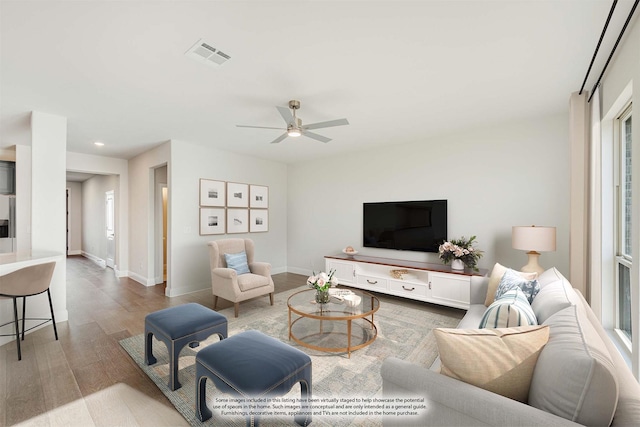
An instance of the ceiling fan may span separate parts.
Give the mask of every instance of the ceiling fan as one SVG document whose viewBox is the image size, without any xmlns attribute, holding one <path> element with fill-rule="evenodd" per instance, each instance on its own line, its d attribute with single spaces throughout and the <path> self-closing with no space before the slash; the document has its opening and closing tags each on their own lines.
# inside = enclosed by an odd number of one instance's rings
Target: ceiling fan
<svg viewBox="0 0 640 427">
<path fill-rule="evenodd" d="M 238 127 L 252 128 L 269 129 L 279 129 L 287 131 L 270 143 L 278 143 L 289 136 L 296 137 L 301 135 L 326 143 L 332 139 L 309 131 L 309 130 L 314 129 L 324 128 L 337 126 L 348 125 L 349 123 L 347 119 L 340 119 L 315 123 L 303 126 L 301 118 L 296 117 L 296 110 L 300 108 L 300 101 L 294 100 L 290 100 L 287 107 L 276 106 L 276 108 L 286 123 L 286 128 L 278 127 L 248 126 L 250 125 L 235 125 Z"/>
</svg>

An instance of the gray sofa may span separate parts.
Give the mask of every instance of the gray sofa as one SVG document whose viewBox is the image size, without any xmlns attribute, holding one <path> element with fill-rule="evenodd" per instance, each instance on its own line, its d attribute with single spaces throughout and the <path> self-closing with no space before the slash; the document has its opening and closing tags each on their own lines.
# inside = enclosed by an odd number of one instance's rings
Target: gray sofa
<svg viewBox="0 0 640 427">
<path fill-rule="evenodd" d="M 381 370 L 384 398 L 411 397 L 424 397 L 426 407 L 418 417 L 383 417 L 384 426 L 531 426 L 596 425 L 640 426 L 640 386 L 584 298 L 556 269 L 546 270 L 538 279 L 542 288 L 531 304 L 540 324 L 549 324 L 550 336 L 536 363 L 530 387 L 528 405 L 457 380 L 439 373 L 440 363 L 439 359 L 429 368 L 391 357 L 384 361 Z M 457 328 L 476 329 L 486 308 L 484 302 L 489 278 L 478 278 L 472 281 L 471 306 Z"/>
</svg>

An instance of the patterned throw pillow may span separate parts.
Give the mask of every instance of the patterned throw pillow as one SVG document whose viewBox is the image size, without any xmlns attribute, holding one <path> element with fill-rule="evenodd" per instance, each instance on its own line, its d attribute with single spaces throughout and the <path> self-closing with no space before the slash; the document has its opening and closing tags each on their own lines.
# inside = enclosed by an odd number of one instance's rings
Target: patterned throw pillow
<svg viewBox="0 0 640 427">
<path fill-rule="evenodd" d="M 534 301 L 533 300 L 540 290 L 540 285 L 536 279 L 530 280 L 524 278 L 512 269 L 507 269 L 500 282 L 496 291 L 495 297 L 496 301 L 502 295 L 508 291 L 517 287 L 521 289 L 530 304 Z"/>
<path fill-rule="evenodd" d="M 232 268 L 236 271 L 238 275 L 250 273 L 247 261 L 246 253 L 243 250 L 243 252 L 232 254 L 224 254 L 226 263 L 228 268 Z"/>
<path fill-rule="evenodd" d="M 487 292 L 484 305 L 487 307 L 495 300 L 495 296 L 497 288 L 508 267 L 502 265 L 496 262 L 491 272 L 487 289 Z M 516 271 L 517 274 L 528 280 L 536 279 L 538 275 L 534 272 L 532 273 Z"/>
<path fill-rule="evenodd" d="M 537 319 L 526 297 L 519 287 L 516 287 L 508 291 L 495 300 L 486 310 L 480 322 L 479 328 L 507 328 L 532 325 L 537 325 Z"/>
</svg>

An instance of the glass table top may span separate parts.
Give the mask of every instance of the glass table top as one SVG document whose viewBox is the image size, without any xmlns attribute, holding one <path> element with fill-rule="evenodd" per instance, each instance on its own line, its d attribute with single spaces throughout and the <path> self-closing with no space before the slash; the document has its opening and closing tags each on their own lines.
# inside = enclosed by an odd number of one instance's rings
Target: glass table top
<svg viewBox="0 0 640 427">
<path fill-rule="evenodd" d="M 379 309 L 379 299 L 373 295 L 356 289 L 336 288 L 329 289 L 331 297 L 329 302 L 325 304 L 317 303 L 315 299 L 316 289 L 310 289 L 298 292 L 290 296 L 287 303 L 290 310 L 305 317 L 341 319 L 364 317 L 372 314 Z"/>
</svg>

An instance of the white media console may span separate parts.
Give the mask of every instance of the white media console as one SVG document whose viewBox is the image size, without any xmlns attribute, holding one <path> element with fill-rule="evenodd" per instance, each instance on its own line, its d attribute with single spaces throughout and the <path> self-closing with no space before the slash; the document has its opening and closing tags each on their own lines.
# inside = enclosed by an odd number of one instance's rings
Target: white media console
<svg viewBox="0 0 640 427">
<path fill-rule="evenodd" d="M 365 290 L 398 296 L 463 309 L 469 309 L 471 281 L 474 276 L 485 276 L 488 272 L 483 269 L 476 271 L 469 269 L 457 271 L 445 265 L 357 255 L 335 255 L 325 256 L 326 272 L 334 270 L 340 284 Z M 392 270 L 407 270 L 402 279 L 394 277 Z"/>
</svg>

